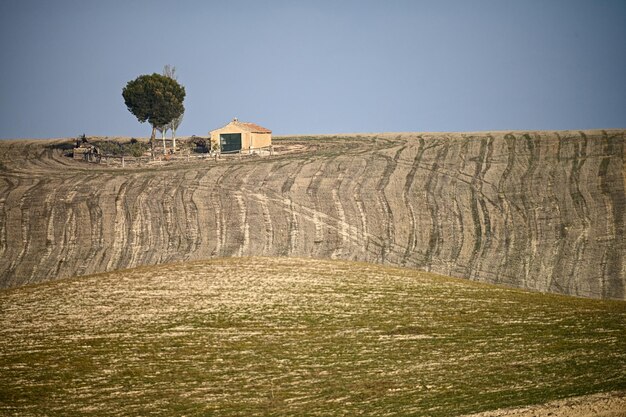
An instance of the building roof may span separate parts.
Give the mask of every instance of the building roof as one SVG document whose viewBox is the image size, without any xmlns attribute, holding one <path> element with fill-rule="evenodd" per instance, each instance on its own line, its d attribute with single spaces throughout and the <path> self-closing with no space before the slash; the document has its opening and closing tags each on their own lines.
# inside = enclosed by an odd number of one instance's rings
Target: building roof
<svg viewBox="0 0 626 417">
<path fill-rule="evenodd" d="M 252 133 L 267 133 L 271 134 L 273 132 L 266 128 L 261 126 L 254 123 L 246 122 L 241 122 L 235 117 L 231 122 L 219 129 L 214 130 L 219 130 L 231 125 L 234 125 L 242 129 Z"/>
<path fill-rule="evenodd" d="M 236 122 L 237 125 L 243 126 L 251 131 L 251 132 L 256 133 L 273 133 L 268 129 L 253 123 L 245 122 Z"/>
</svg>

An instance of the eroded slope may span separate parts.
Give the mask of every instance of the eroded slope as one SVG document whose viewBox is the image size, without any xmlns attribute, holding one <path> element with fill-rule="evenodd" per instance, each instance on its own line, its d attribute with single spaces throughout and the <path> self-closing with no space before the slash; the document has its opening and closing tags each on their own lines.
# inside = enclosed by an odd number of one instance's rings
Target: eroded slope
<svg viewBox="0 0 626 417">
<path fill-rule="evenodd" d="M 296 256 L 349 259 L 413 267 L 449 275 L 543 291 L 604 298 L 624 298 L 626 278 L 624 224 L 624 131 L 590 131 L 582 132 L 530 132 L 458 134 L 411 134 L 278 140 L 277 145 L 303 145 L 302 152 L 267 158 L 202 162 L 122 170 L 90 165 L 63 158 L 60 152 L 40 142 L 0 142 L 0 278 L 3 287 L 149 264 L 227 256 Z"/>
</svg>

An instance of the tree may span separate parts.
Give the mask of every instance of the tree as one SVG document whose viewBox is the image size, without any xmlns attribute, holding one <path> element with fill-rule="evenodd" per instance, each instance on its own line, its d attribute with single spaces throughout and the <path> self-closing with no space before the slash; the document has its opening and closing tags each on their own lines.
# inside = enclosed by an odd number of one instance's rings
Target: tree
<svg viewBox="0 0 626 417">
<path fill-rule="evenodd" d="M 167 124 L 163 126 L 157 126 L 157 131 L 161 134 L 163 146 L 163 152 L 164 156 L 167 152 L 166 143 L 166 133 L 170 128 L 170 124 Z"/>
<path fill-rule="evenodd" d="M 172 133 L 172 144 L 174 151 L 176 148 L 176 131 L 182 122 L 184 114 L 184 111 L 181 115 L 173 119 L 166 127 L 167 129 L 162 133 L 165 134 L 165 131 L 169 129 Z M 164 66 L 163 75 L 167 77 L 177 81 L 176 70 L 174 66 L 168 64 Z"/>
<path fill-rule="evenodd" d="M 175 80 L 166 76 L 155 73 L 151 75 L 142 75 L 134 80 L 128 82 L 122 93 L 125 103 L 129 111 L 137 118 L 140 123 L 149 122 L 152 127 L 152 132 L 150 141 L 153 159 L 155 156 L 155 138 L 157 128 L 163 128 L 184 113 L 184 107 L 183 103 L 185 96 L 185 89 Z"/>
</svg>

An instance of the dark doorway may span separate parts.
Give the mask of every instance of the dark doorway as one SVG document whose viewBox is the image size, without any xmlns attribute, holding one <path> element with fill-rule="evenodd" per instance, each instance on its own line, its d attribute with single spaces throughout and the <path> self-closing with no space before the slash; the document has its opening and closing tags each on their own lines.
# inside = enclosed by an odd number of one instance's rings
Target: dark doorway
<svg viewBox="0 0 626 417">
<path fill-rule="evenodd" d="M 220 144 L 222 152 L 227 152 L 240 151 L 242 146 L 241 135 L 239 132 L 234 134 L 220 134 Z"/>
</svg>

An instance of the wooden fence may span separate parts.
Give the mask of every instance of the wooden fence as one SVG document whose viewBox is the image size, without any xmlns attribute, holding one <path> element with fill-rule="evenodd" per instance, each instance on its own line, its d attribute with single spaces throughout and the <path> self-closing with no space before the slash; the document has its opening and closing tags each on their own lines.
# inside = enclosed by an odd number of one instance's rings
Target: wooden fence
<svg viewBox="0 0 626 417">
<path fill-rule="evenodd" d="M 192 154 L 191 152 L 167 154 L 157 154 L 155 159 L 146 156 L 136 157 L 125 155 L 99 154 L 85 154 L 85 160 L 92 163 L 103 164 L 107 166 L 119 166 L 122 168 L 129 166 L 138 166 L 160 164 L 168 162 L 202 160 L 213 161 L 217 162 L 223 158 L 227 160 L 233 157 L 239 159 L 257 156 L 274 156 L 273 146 L 265 147 L 223 152 L 218 152 L 212 151 L 208 153 L 200 154 Z"/>
</svg>

